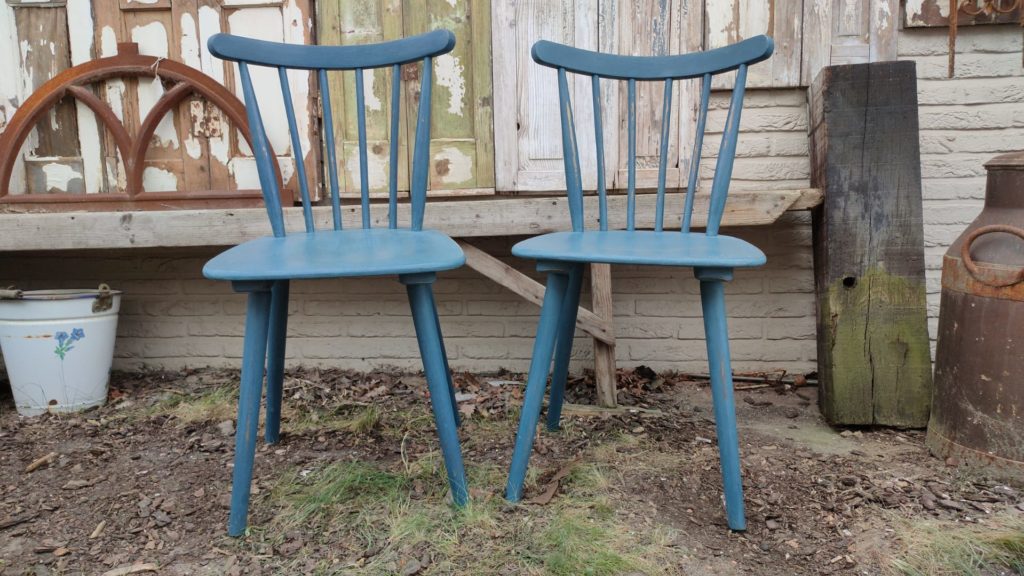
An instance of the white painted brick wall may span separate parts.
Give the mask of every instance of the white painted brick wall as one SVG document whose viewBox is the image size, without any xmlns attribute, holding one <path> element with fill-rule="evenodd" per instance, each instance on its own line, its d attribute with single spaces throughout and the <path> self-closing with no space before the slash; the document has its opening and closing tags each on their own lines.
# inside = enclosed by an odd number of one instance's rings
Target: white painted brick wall
<svg viewBox="0 0 1024 576">
<path fill-rule="evenodd" d="M 899 33 L 899 57 L 918 61 L 927 275 L 932 335 L 937 322 L 940 260 L 948 245 L 980 210 L 984 189 L 983 163 L 998 152 L 1024 148 L 1024 78 L 1021 67 L 1021 36 L 1018 26 L 964 28 L 960 32 L 956 79 L 946 79 L 945 30 L 915 30 Z M 126 291 L 116 352 L 116 367 L 238 366 L 242 343 L 244 300 L 225 284 L 201 279 L 200 268 L 216 249 L 0 255 L 0 286 L 15 283 L 23 287 L 88 286 L 104 281 Z M 815 369 L 815 328 L 810 223 L 807 213 L 789 214 L 774 226 L 729 231 L 763 247 L 770 261 L 763 269 L 740 272 L 728 289 L 729 322 L 736 370 L 784 369 L 795 372 Z M 293 286 L 287 355 L 290 364 L 367 368 L 383 364 L 418 369 L 417 349 L 403 287 L 393 280 L 301 281 Z M 690 271 L 618 266 L 614 271 L 617 354 L 620 364 L 700 372 L 707 370 L 698 289 Z M 539 310 L 468 269 L 442 274 L 435 288 L 452 367 L 483 371 L 527 369 Z M 803 90 L 751 90 L 744 111 L 733 189 L 797 188 L 809 185 L 806 96 Z M 528 264 L 508 257 L 513 238 L 479 240 L 475 243 L 528 272 Z M 592 354 L 589 340 L 578 336 L 573 352 L 575 370 L 588 365 Z M 708 161 L 700 174 L 709 180 L 720 138 L 712 132 L 704 142 Z M 708 128 L 720 131 L 725 117 L 725 99 L 715 95 Z"/>
</svg>

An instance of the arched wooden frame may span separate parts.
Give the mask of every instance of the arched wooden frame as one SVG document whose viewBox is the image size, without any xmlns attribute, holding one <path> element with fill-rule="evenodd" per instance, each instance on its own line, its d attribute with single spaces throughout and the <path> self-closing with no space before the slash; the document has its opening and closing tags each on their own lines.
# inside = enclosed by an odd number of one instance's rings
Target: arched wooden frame
<svg viewBox="0 0 1024 576">
<path fill-rule="evenodd" d="M 234 190 L 222 191 L 202 190 L 143 193 L 143 176 L 146 155 L 154 133 L 162 118 L 192 94 L 200 95 L 222 110 L 248 143 L 252 145 L 244 106 L 229 90 L 212 78 L 195 69 L 178 62 L 139 54 L 136 43 L 118 43 L 119 55 L 95 60 L 64 70 L 33 93 L 19 108 L 0 137 L 0 203 L 74 204 L 81 208 L 83 203 L 103 203 L 105 207 L 148 207 L 138 201 L 176 201 L 177 207 L 234 204 L 233 200 L 244 200 L 243 205 L 257 205 L 262 203 L 262 193 L 258 190 Z M 111 134 L 120 153 L 126 172 L 126 193 L 57 194 L 8 194 L 14 167 L 24 142 L 42 116 L 68 94 L 88 106 Z M 149 77 L 172 83 L 142 121 L 134 137 L 129 133 L 110 107 L 87 87 L 94 82 L 121 77 Z M 291 192 L 279 185 L 283 205 L 291 204 Z M 275 156 L 274 166 L 280 185 L 281 171 Z"/>
</svg>

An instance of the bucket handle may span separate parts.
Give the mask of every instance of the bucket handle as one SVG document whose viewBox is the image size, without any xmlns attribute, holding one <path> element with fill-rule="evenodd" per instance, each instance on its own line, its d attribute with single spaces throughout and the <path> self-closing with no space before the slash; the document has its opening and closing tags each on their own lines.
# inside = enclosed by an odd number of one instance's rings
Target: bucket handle
<svg viewBox="0 0 1024 576">
<path fill-rule="evenodd" d="M 92 312 L 97 313 L 104 312 L 111 309 L 113 305 L 113 296 L 110 287 L 105 283 L 101 283 L 98 288 L 98 295 L 94 300 L 92 306 Z"/>
<path fill-rule="evenodd" d="M 1024 241 L 1024 229 L 1009 225 L 987 225 L 972 231 L 966 238 L 961 249 L 961 258 L 965 267 L 974 279 L 984 284 L 994 287 L 1008 287 L 1024 281 L 1024 267 L 1010 272 L 999 273 L 995 271 L 983 271 L 977 266 L 970 253 L 970 249 L 976 239 L 984 235 L 999 232 L 1011 234 Z"/>
</svg>

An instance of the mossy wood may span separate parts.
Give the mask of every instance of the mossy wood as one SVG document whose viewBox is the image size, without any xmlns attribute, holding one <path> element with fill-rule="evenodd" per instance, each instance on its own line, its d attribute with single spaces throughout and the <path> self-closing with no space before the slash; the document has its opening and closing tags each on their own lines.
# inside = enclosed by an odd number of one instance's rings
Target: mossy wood
<svg viewBox="0 0 1024 576">
<path fill-rule="evenodd" d="M 810 89 L 812 184 L 823 189 L 824 201 L 814 212 L 815 277 L 817 301 L 818 361 L 822 411 L 831 424 L 925 427 L 929 413 L 932 383 L 925 291 L 920 163 L 915 63 L 909 61 L 824 67 Z"/>
</svg>

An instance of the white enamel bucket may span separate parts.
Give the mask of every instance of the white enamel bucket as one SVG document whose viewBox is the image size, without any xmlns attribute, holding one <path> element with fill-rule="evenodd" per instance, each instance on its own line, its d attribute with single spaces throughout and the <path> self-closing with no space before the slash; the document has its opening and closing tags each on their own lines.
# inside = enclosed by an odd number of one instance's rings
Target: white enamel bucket
<svg viewBox="0 0 1024 576">
<path fill-rule="evenodd" d="M 95 290 L 46 290 L 17 292 L 17 298 L 0 299 L 0 344 L 18 413 L 23 416 L 35 416 L 48 412 L 73 412 L 104 404 L 106 399 L 112 361 L 121 293 L 103 286 Z"/>
</svg>

